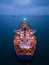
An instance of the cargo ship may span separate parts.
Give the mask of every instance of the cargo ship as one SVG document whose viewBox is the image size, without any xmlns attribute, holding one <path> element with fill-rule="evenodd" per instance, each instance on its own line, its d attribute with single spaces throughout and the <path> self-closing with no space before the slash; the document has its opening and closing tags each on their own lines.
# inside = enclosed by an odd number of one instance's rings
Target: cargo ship
<svg viewBox="0 0 49 65">
<path fill-rule="evenodd" d="M 30 25 L 26 19 L 25 17 L 24 19 L 20 24 L 20 25 L 16 31 L 15 29 L 15 33 L 16 33 L 14 37 L 14 49 L 17 56 L 17 58 L 21 60 L 21 59 L 25 60 L 23 59 L 32 59 L 33 56 L 35 52 L 36 48 L 36 36 L 33 34 L 37 31 L 36 30 L 32 30 L 30 26 Z"/>
</svg>

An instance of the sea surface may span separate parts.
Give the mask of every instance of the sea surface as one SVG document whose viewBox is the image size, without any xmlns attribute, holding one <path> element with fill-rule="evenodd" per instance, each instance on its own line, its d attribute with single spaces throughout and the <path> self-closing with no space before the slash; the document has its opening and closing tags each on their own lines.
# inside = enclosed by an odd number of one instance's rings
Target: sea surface
<svg viewBox="0 0 49 65">
<path fill-rule="evenodd" d="M 23 63 L 19 63 L 17 60 L 16 54 L 15 54 L 14 50 L 13 41 L 15 33 L 14 31 L 16 28 L 17 30 L 20 24 L 23 20 L 24 17 L 26 17 L 28 22 L 29 22 L 32 29 L 37 31 L 36 32 L 35 34 L 37 38 L 36 54 L 35 54 L 34 58 L 30 64 L 31 65 L 49 65 L 49 16 L 47 15 L 37 15 L 39 16 L 35 15 L 37 16 L 32 15 L 34 16 L 30 15 L 15 15 L 17 16 L 11 15 L 0 15 L 0 65 L 26 65 L 26 64 L 22 62 Z"/>
</svg>

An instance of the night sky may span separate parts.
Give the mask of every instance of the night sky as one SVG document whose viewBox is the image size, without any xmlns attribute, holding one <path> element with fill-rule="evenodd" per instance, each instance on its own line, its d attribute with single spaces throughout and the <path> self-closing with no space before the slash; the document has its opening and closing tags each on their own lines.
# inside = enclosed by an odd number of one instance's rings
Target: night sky
<svg viewBox="0 0 49 65">
<path fill-rule="evenodd" d="M 49 15 L 49 0 L 0 0 L 0 15 Z"/>
</svg>

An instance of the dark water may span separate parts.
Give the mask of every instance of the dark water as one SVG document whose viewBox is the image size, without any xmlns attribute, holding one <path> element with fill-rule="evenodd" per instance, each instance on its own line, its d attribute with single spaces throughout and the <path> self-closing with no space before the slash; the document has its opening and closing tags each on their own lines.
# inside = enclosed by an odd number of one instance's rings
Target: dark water
<svg viewBox="0 0 49 65">
<path fill-rule="evenodd" d="M 19 63 L 17 60 L 17 58 L 14 52 L 13 43 L 13 36 L 15 35 L 14 30 L 15 28 L 16 30 L 19 26 L 19 25 L 23 19 L 25 17 L 26 17 L 30 24 L 31 28 L 32 26 L 32 29 L 38 30 L 37 31 L 35 34 L 37 37 L 37 44 L 36 53 L 33 60 L 30 64 L 31 65 L 49 65 L 49 16 L 10 16 L 0 15 L 0 65 L 27 65 L 24 63 Z"/>
</svg>

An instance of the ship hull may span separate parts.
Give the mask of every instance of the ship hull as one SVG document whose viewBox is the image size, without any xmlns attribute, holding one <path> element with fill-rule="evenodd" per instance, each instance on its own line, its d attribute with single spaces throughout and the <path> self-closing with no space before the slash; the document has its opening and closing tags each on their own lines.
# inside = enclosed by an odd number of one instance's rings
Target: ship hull
<svg viewBox="0 0 49 65">
<path fill-rule="evenodd" d="M 22 23 L 21 24 L 19 29 L 18 29 L 14 38 L 14 48 L 18 59 L 23 60 L 27 60 L 28 58 L 28 60 L 32 59 L 33 56 L 35 52 L 36 46 L 36 35 L 35 37 L 34 32 L 30 27 L 28 23 L 29 22 L 24 22 Z"/>
<path fill-rule="evenodd" d="M 32 59 L 33 55 L 17 55 L 17 58 L 21 60 L 28 60 Z"/>
</svg>

